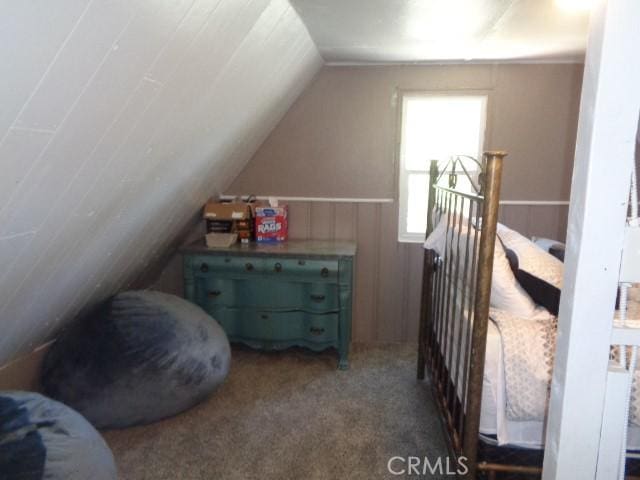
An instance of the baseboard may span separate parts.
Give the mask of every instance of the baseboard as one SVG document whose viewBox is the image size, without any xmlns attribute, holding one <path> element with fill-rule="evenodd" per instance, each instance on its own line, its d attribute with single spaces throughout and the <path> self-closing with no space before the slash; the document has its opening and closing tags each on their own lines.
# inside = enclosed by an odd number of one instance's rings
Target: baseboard
<svg viewBox="0 0 640 480">
<path fill-rule="evenodd" d="M 54 341 L 54 339 L 38 347 L 33 351 L 14 360 L 7 364 L 0 367 L 0 390 L 12 390 L 33 391 L 37 392 L 41 390 L 40 377 L 40 372 L 43 359 L 48 350 Z"/>
</svg>

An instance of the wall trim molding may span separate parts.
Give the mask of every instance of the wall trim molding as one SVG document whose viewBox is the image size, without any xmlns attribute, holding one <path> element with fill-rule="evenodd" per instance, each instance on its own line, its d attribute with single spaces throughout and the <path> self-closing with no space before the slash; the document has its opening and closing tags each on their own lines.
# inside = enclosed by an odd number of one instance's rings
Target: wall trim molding
<svg viewBox="0 0 640 480">
<path fill-rule="evenodd" d="M 272 198 L 280 201 L 301 202 L 334 203 L 376 203 L 383 204 L 394 203 L 396 200 L 392 198 L 361 198 L 339 197 L 315 197 L 293 196 L 277 196 L 279 195 L 265 196 L 260 195 L 255 197 L 262 201 L 266 201 Z M 569 201 L 561 200 L 501 200 L 499 205 L 528 206 L 565 206 L 569 205 Z M 230 195 L 226 194 L 219 196 L 220 200 L 232 200 L 240 197 L 245 198 L 249 195 Z"/>
<path fill-rule="evenodd" d="M 533 206 L 566 206 L 570 204 L 570 201 L 553 200 L 549 201 L 543 200 L 502 200 L 498 203 L 501 205 L 510 205 Z"/>
<path fill-rule="evenodd" d="M 396 200 L 392 198 L 352 198 L 330 197 L 306 197 L 280 196 L 275 195 L 271 196 L 255 196 L 259 200 L 268 200 L 271 198 L 283 201 L 302 202 L 313 202 L 336 203 L 392 203 Z M 239 197 L 246 197 L 249 195 L 220 195 L 220 200 L 232 200 Z"/>
<path fill-rule="evenodd" d="M 44 349 L 48 349 L 54 342 L 55 344 L 56 339 L 52 339 L 23 354 L 10 360 L 6 363 L 0 366 L 0 374 L 4 370 L 8 369 L 20 362 L 31 356 L 40 352 Z"/>
<path fill-rule="evenodd" d="M 0 366 L 0 390 L 40 391 L 41 366 L 45 356 L 55 339 L 53 339 L 37 347 L 29 352 L 14 358 L 4 365 Z"/>
</svg>

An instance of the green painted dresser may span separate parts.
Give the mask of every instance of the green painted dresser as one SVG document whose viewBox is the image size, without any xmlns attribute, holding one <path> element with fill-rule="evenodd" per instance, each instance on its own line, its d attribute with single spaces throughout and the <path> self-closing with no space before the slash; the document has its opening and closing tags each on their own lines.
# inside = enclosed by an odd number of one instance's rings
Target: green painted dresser
<svg viewBox="0 0 640 480">
<path fill-rule="evenodd" d="M 351 332 L 353 277 L 356 248 L 355 242 L 308 241 L 290 241 L 280 244 L 237 244 L 228 248 L 207 248 L 202 241 L 183 248 L 185 297 L 200 306 L 219 322 L 226 332 L 231 342 L 239 342 L 259 349 L 278 350 L 298 345 L 317 351 L 333 347 L 339 352 L 339 369 L 348 369 L 348 354 Z"/>
</svg>

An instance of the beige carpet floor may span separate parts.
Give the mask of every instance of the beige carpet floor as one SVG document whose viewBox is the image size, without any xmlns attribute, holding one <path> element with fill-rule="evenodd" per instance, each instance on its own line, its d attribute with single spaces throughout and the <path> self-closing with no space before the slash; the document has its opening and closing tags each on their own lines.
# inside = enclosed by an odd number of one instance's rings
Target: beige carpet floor
<svg viewBox="0 0 640 480">
<path fill-rule="evenodd" d="M 391 456 L 414 456 L 435 458 L 446 453 L 445 441 L 427 384 L 415 380 L 416 351 L 412 346 L 395 345 L 370 347 L 356 346 L 351 354 L 351 368 L 347 371 L 337 371 L 335 352 L 324 352 L 320 354 L 297 350 L 275 353 L 265 353 L 234 347 L 231 372 L 226 382 L 204 403 L 175 417 L 150 425 L 105 433 L 105 438 L 113 450 L 122 480 L 197 479 L 286 479 L 301 480 L 398 478 L 387 473 L 387 462 Z"/>
</svg>

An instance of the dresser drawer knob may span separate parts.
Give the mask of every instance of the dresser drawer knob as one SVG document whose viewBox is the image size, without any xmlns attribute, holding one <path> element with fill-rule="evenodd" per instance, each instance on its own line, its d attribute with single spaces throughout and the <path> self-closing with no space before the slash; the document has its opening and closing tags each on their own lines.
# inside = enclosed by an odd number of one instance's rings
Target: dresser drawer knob
<svg viewBox="0 0 640 480">
<path fill-rule="evenodd" d="M 316 335 L 320 335 L 324 333 L 326 328 L 312 327 L 310 329 L 311 334 Z"/>
<path fill-rule="evenodd" d="M 315 301 L 316 302 L 321 302 L 325 300 L 325 295 L 311 294 L 310 296 L 311 300 Z"/>
<path fill-rule="evenodd" d="M 275 263 L 274 268 L 274 269 L 276 272 L 280 272 L 282 271 L 282 267 L 281 263 Z"/>
<path fill-rule="evenodd" d="M 221 293 L 221 291 L 219 290 L 208 291 L 208 296 L 213 298 L 218 297 Z"/>
<path fill-rule="evenodd" d="M 329 273 L 329 272 L 328 268 L 324 267 L 323 267 L 320 272 L 322 277 L 328 277 Z"/>
<path fill-rule="evenodd" d="M 245 269 L 248 271 L 252 271 L 254 270 L 254 266 L 250 263 L 246 263 L 245 265 Z"/>
<path fill-rule="evenodd" d="M 270 317 L 266 314 L 261 314 L 260 317 L 261 319 L 266 320 Z"/>
<path fill-rule="evenodd" d="M 209 270 L 209 268 L 207 264 L 206 263 L 202 263 L 200 267 L 200 271 L 204 273 L 208 272 Z"/>
</svg>

